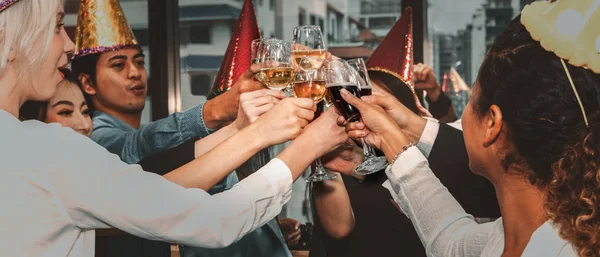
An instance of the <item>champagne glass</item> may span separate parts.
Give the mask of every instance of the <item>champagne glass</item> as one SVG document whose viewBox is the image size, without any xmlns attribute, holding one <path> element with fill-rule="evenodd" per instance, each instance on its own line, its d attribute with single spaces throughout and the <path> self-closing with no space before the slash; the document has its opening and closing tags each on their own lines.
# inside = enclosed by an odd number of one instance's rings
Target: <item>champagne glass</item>
<svg viewBox="0 0 600 257">
<path fill-rule="evenodd" d="M 293 88 L 296 97 L 305 98 L 311 98 L 315 103 L 319 103 L 324 99 L 326 92 L 326 88 L 325 75 L 322 69 L 311 69 L 305 70 L 297 71 L 294 77 Z"/>
<path fill-rule="evenodd" d="M 310 98 L 317 103 L 318 110 L 317 111 L 315 117 L 324 111 L 325 106 L 322 102 L 326 94 L 326 75 L 322 67 L 317 68 L 306 68 L 296 73 L 293 88 L 296 96 L 301 97 Z M 306 182 L 320 182 L 337 178 L 337 176 L 329 172 L 324 168 L 320 158 L 316 159 L 316 168 L 312 175 L 306 179 Z M 309 60 L 310 56 L 306 56 L 301 59 L 305 62 L 308 63 L 316 59 Z M 322 63 L 325 60 L 319 59 L 321 60 L 315 60 Z"/>
<path fill-rule="evenodd" d="M 376 156 L 375 152 L 372 147 L 367 144 L 364 139 L 365 138 L 361 138 L 363 149 L 365 159 L 364 162 L 357 166 L 354 172 L 358 175 L 366 175 L 374 173 L 386 168 L 387 166 L 387 158 L 380 156 Z M 359 84 L 360 96 L 371 95 L 372 89 L 370 81 L 364 60 L 361 57 L 356 59 L 352 59 L 347 61 L 349 65 L 353 68 L 356 74 Z"/>
<path fill-rule="evenodd" d="M 323 39 L 323 35 L 321 30 L 319 26 L 309 25 L 311 26 L 299 26 L 295 27 L 293 31 L 292 52 L 292 58 L 294 59 L 294 63 L 295 67 L 301 66 L 300 62 L 304 56 L 308 56 L 317 57 L 321 59 L 321 60 L 325 60 L 326 54 L 325 45 Z M 318 66 L 322 66 L 319 63 Z"/>
<path fill-rule="evenodd" d="M 251 42 L 251 64 L 254 64 L 259 63 L 259 48 L 263 40 L 262 38 L 258 38 L 260 39 L 256 39 Z"/>
<path fill-rule="evenodd" d="M 271 38 L 263 38 L 265 39 L 259 38 L 261 39 L 256 39 L 251 42 L 251 64 L 261 63 L 263 62 L 262 57 L 263 50 L 264 46 L 269 44 L 271 43 L 275 43 L 280 41 L 279 39 Z M 255 79 L 260 82 L 264 85 L 265 84 L 265 80 L 262 73 L 259 72 L 255 74 Z M 262 43 L 265 42 L 265 44 Z"/>
<path fill-rule="evenodd" d="M 269 88 L 275 90 L 283 90 L 290 85 L 294 73 L 292 65 L 291 54 L 291 43 L 280 41 L 263 41 L 259 49 L 260 54 L 259 61 L 262 64 L 259 77 L 264 80 L 264 84 Z"/>
</svg>

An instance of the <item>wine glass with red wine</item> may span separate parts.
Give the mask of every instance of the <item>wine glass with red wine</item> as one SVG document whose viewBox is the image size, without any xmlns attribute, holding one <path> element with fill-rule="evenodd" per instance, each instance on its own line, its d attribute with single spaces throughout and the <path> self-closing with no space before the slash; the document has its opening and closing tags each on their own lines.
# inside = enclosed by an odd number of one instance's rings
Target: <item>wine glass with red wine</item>
<svg viewBox="0 0 600 257">
<path fill-rule="evenodd" d="M 388 163 L 386 158 L 382 156 L 376 156 L 374 149 L 365 142 L 364 138 L 361 139 L 362 142 L 364 155 L 365 159 L 364 162 L 357 166 L 354 172 L 358 175 L 366 175 L 371 174 L 377 172 L 386 168 Z M 367 95 L 371 95 L 372 91 L 370 80 L 366 66 L 364 60 L 361 58 L 354 59 L 348 60 L 348 64 L 353 68 L 356 73 L 359 84 L 360 95 L 363 96 Z"/>
</svg>

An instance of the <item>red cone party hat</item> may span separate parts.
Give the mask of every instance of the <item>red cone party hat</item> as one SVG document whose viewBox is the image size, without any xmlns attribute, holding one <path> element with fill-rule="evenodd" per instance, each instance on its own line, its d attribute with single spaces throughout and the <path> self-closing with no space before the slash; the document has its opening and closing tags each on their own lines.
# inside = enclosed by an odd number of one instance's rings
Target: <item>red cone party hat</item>
<svg viewBox="0 0 600 257">
<path fill-rule="evenodd" d="M 389 74 L 399 79 L 413 91 L 413 66 L 414 62 L 413 51 L 413 35 L 412 12 L 412 8 L 408 7 L 381 43 L 367 61 L 366 65 L 369 71 L 377 71 Z"/>
<path fill-rule="evenodd" d="M 251 50 L 250 48 L 252 41 L 261 37 L 259 28 L 254 8 L 251 0 L 245 0 L 236 26 L 234 30 L 214 83 L 209 96 L 209 99 L 214 97 L 230 89 L 241 75 L 249 69 L 251 65 Z"/>
</svg>

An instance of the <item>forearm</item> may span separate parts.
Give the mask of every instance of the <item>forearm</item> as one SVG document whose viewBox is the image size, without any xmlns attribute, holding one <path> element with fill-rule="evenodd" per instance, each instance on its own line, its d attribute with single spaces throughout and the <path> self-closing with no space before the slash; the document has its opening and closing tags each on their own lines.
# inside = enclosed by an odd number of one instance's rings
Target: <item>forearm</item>
<svg viewBox="0 0 600 257">
<path fill-rule="evenodd" d="M 355 222 L 353 210 L 350 201 L 348 193 L 346 189 L 342 178 L 340 174 L 336 174 L 338 178 L 314 184 L 314 199 L 317 213 L 324 228 L 327 233 L 334 238 L 342 238 L 351 233 L 354 228 Z"/>
<path fill-rule="evenodd" d="M 226 94 L 231 94 L 227 92 L 214 98 L 208 101 L 204 104 L 203 113 L 203 121 L 208 130 L 216 130 L 222 127 L 226 124 L 236 119 L 237 111 L 237 102 L 240 99 L 232 99 L 226 98 Z M 234 107 L 232 107 L 232 104 L 224 101 L 225 100 L 237 101 Z"/>
<path fill-rule="evenodd" d="M 282 152 L 276 157 L 283 161 L 287 165 L 291 172 L 294 182 L 313 161 L 320 157 L 325 151 L 319 150 L 321 148 L 320 144 L 315 144 L 313 140 L 301 139 L 305 135 L 302 135 L 295 140 Z"/>
<path fill-rule="evenodd" d="M 184 187 L 191 188 L 199 188 L 205 190 L 210 189 L 245 161 L 266 146 L 259 137 L 257 137 L 253 127 L 248 127 L 232 136 L 214 148 L 190 163 L 176 170 L 165 175 L 165 178 Z"/>
<path fill-rule="evenodd" d="M 416 148 L 412 147 L 400 155 L 391 168 L 386 173 L 392 188 L 390 192 L 402 210 L 411 221 L 428 252 L 435 256 L 479 256 L 486 242 L 489 231 L 489 227 L 477 225 L 471 215 L 467 214 L 460 205 L 440 182 L 438 178 L 431 172 L 427 160 Z"/>
<path fill-rule="evenodd" d="M 405 136 L 409 139 L 410 142 L 417 143 L 421 137 L 425 128 L 427 121 L 426 119 L 417 115 L 410 115 L 407 122 L 404 124 L 398 124 L 400 127 Z"/>
<path fill-rule="evenodd" d="M 221 129 L 205 138 L 203 138 L 200 140 L 196 141 L 194 154 L 196 158 L 197 158 L 208 152 L 235 134 L 239 131 L 233 123 Z"/>
</svg>

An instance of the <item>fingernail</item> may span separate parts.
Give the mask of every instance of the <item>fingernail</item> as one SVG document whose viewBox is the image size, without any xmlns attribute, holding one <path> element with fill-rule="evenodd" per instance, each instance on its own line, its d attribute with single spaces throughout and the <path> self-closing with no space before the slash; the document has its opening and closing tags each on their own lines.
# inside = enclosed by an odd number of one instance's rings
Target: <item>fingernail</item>
<svg viewBox="0 0 600 257">
<path fill-rule="evenodd" d="M 345 89 L 345 88 L 343 88 L 340 90 L 341 94 L 346 95 L 350 94 L 348 93 L 350 92 Z"/>
</svg>

